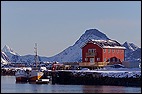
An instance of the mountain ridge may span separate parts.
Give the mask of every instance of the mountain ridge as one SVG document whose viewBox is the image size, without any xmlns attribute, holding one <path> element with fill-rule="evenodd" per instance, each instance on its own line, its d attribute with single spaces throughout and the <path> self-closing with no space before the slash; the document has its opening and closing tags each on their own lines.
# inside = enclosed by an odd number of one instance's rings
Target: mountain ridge
<svg viewBox="0 0 142 94">
<path fill-rule="evenodd" d="M 71 46 L 70 46 L 61 52 L 51 57 L 44 57 L 39 56 L 40 60 L 40 61 L 44 61 L 55 62 L 53 61 L 62 62 L 81 62 L 82 56 L 82 51 L 81 47 L 88 41 L 91 39 L 102 40 L 107 40 L 111 39 L 107 37 L 106 34 L 105 34 L 100 31 L 96 29 L 88 29 L 90 30 L 86 30 L 84 34 L 82 34 L 80 38 Z M 141 48 L 140 48 L 134 44 L 132 43 L 125 42 L 125 43 L 121 45 L 125 47 L 126 47 L 126 51 L 125 56 L 126 56 L 126 60 L 130 61 L 130 59 L 127 59 L 132 57 L 128 55 L 135 55 L 137 54 L 138 56 L 136 57 L 137 59 L 134 58 L 134 62 L 135 61 L 139 58 L 140 58 L 139 60 L 141 63 L 141 52 L 140 55 L 138 54 L 141 50 Z M 23 55 L 25 56 L 15 55 L 19 53 L 17 53 L 12 50 L 12 52 L 7 52 L 6 50 L 6 55 L 10 58 L 11 62 L 34 62 L 34 55 Z M 11 48 L 9 47 L 8 51 L 11 51 Z M 135 54 L 133 54 L 134 51 Z M 137 50 L 138 49 L 140 50 Z M 12 55 L 9 55 L 10 54 Z"/>
</svg>

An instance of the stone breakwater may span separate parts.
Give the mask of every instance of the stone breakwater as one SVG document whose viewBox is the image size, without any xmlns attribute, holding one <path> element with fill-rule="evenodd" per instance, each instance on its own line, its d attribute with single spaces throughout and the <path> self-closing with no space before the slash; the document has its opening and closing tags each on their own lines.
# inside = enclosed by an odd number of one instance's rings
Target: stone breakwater
<svg viewBox="0 0 142 94">
<path fill-rule="evenodd" d="M 11 69 L 1 69 L 1 75 L 3 76 L 7 75 L 10 76 L 14 76 L 16 71 L 17 70 Z"/>
<path fill-rule="evenodd" d="M 47 76 L 51 76 L 52 78 L 52 84 L 64 84 L 81 85 L 113 85 L 118 86 L 116 85 L 121 86 L 136 86 L 140 87 L 141 85 L 141 72 L 140 70 L 136 71 L 138 70 L 129 71 L 131 70 L 127 71 L 102 71 L 86 70 L 87 71 L 79 70 L 58 70 L 54 71 L 50 70 L 51 71 L 47 70 L 49 71 L 44 71 L 44 76 L 41 78 L 47 78 Z M 16 71 L 15 69 L 1 69 L 1 75 L 5 75 L 14 76 Z"/>
<path fill-rule="evenodd" d="M 2 68 L 1 71 L 1 76 L 15 76 L 15 71 L 16 73 L 17 69 L 13 69 L 5 68 L 7 69 Z M 43 71 L 44 74 L 42 78 L 47 78 L 47 76 L 51 76 L 52 75 L 52 71 L 50 70 L 46 70 L 48 71 Z M 25 71 L 27 72 L 27 73 L 31 71 L 31 70 L 26 69 Z"/>
<path fill-rule="evenodd" d="M 112 72 L 104 71 L 106 72 L 99 71 L 95 71 L 91 72 L 87 71 L 57 71 L 55 72 L 54 72 L 52 76 L 53 84 L 64 84 L 81 85 L 108 85 L 125 86 L 136 86 L 140 87 L 141 85 L 141 71 L 137 72 L 123 72 L 125 71 L 117 72 Z"/>
</svg>

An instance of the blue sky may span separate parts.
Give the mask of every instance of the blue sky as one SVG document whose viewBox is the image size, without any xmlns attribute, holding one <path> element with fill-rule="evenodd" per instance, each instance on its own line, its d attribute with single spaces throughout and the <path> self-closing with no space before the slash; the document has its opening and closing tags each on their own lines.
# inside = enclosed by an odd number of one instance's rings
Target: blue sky
<svg viewBox="0 0 142 94">
<path fill-rule="evenodd" d="M 2 1 L 1 4 L 1 48 L 7 45 L 13 49 L 18 53 L 22 55 L 34 54 L 34 43 L 38 43 L 38 54 L 42 56 L 46 56 L 48 57 L 53 56 L 59 53 L 68 47 L 73 45 L 86 30 L 91 28 L 95 28 L 106 34 L 109 38 L 114 39 L 123 44 L 126 41 L 131 42 L 135 44 L 140 47 L 141 47 L 141 1 Z"/>
</svg>

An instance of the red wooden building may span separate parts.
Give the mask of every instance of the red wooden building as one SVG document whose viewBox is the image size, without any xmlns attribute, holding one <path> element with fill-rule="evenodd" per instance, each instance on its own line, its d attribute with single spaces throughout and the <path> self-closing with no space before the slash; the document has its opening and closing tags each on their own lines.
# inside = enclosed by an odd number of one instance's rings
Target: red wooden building
<svg viewBox="0 0 142 94">
<path fill-rule="evenodd" d="M 82 62 L 87 62 L 85 63 L 90 62 L 90 63 L 99 62 L 107 62 L 113 64 L 118 63 L 122 63 L 123 60 L 124 62 L 125 47 L 124 48 L 121 44 L 114 40 L 93 40 L 93 39 L 89 41 L 82 47 Z"/>
</svg>

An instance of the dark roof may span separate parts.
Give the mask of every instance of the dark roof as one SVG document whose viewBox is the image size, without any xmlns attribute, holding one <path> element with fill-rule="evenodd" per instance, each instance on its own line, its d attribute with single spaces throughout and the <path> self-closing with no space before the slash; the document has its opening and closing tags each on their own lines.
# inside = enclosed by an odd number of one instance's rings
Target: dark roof
<svg viewBox="0 0 142 94">
<path fill-rule="evenodd" d="M 85 45 L 80 48 L 83 48 L 87 43 L 91 43 L 96 44 L 102 48 L 118 48 L 125 49 L 125 47 L 123 47 L 120 43 L 115 40 L 96 40 L 92 39 L 88 41 Z"/>
</svg>

